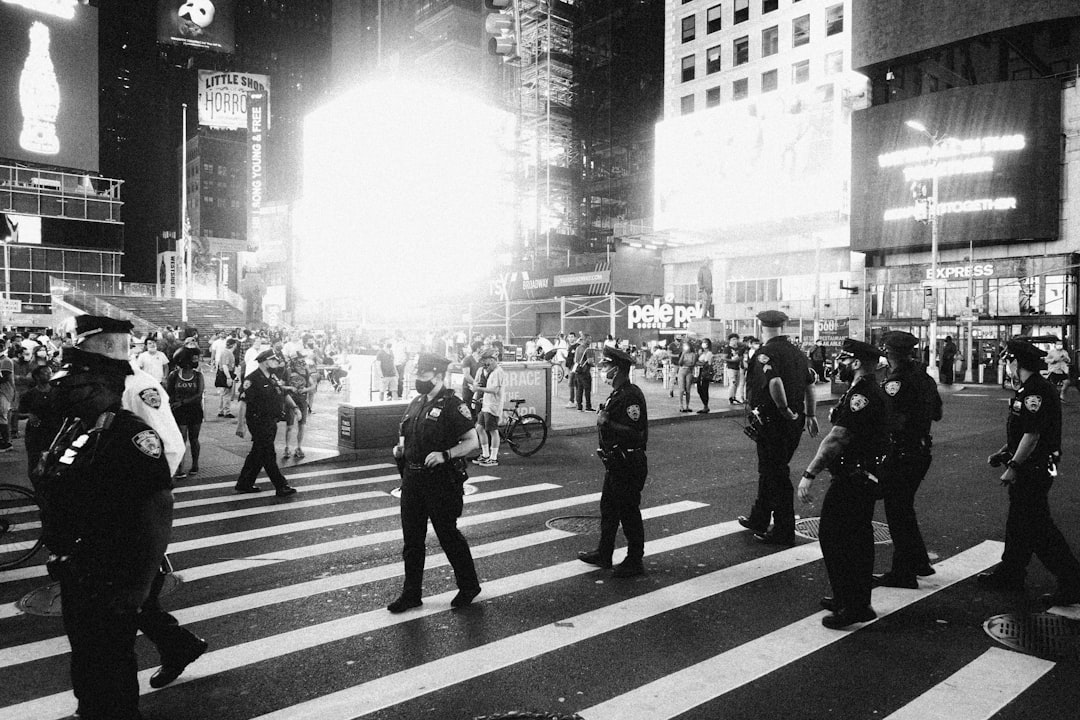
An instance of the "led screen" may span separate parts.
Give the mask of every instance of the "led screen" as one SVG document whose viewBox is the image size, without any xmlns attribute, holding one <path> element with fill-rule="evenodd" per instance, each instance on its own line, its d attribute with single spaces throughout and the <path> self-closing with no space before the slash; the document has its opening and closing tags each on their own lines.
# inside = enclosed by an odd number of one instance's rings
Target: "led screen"
<svg viewBox="0 0 1080 720">
<path fill-rule="evenodd" d="M 938 174 L 939 242 L 940 246 L 978 244 L 1026 238 L 1054 239 L 1058 236 L 1060 171 L 1061 94 L 1060 82 L 1035 80 L 994 84 L 950 90 L 856 112 L 853 117 L 852 157 L 851 248 L 857 251 L 928 249 L 931 237 L 925 207 L 913 194 L 913 186 L 931 196 L 933 175 Z M 937 150 L 928 135 L 907 125 L 908 121 L 922 123 L 928 133 L 938 135 Z"/>
<path fill-rule="evenodd" d="M 5 0 L 0 3 L 0 159 L 91 171 L 98 171 L 98 115 L 97 8 L 59 1 L 21 0 L 16 3 Z"/>
<path fill-rule="evenodd" d="M 202 49 L 226 53 L 231 53 L 235 51 L 234 34 L 234 8 L 235 0 L 158 0 L 157 34 L 159 42 L 192 46 Z"/>
</svg>

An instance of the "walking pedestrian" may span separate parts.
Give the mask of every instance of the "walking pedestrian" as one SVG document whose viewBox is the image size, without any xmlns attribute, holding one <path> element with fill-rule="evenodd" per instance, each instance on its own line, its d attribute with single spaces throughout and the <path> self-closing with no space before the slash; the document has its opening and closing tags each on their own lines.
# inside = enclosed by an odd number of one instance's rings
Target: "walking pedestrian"
<svg viewBox="0 0 1080 720">
<path fill-rule="evenodd" d="M 199 472 L 199 459 L 201 454 L 200 433 L 204 417 L 203 405 L 204 379 L 198 368 L 198 355 L 181 349 L 177 351 L 176 367 L 169 375 L 166 382 L 166 391 L 170 399 L 170 407 L 185 443 L 185 460 L 177 470 L 175 479 L 183 479 Z"/>
<path fill-rule="evenodd" d="M 505 401 L 506 375 L 499 365 L 497 349 L 489 348 L 481 353 L 480 360 L 484 373 L 484 381 L 473 388 L 480 401 L 480 408 L 476 426 L 481 453 L 480 457 L 474 460 L 475 464 L 487 467 L 497 466 L 501 439 L 498 427 Z"/>
<path fill-rule="evenodd" d="M 252 448 L 247 456 L 235 486 L 235 491 L 241 493 L 258 492 L 262 489 L 255 484 L 259 471 L 265 468 L 278 497 L 286 497 L 297 492 L 290 486 L 277 465 L 274 444 L 278 423 L 285 418 L 285 404 L 282 384 L 274 374 L 283 366 L 283 359 L 277 351 L 271 348 L 263 351 L 256 357 L 257 369 L 244 379 L 241 392 L 246 407 L 244 419 L 252 438 Z"/>
<path fill-rule="evenodd" d="M 679 412 L 688 413 L 692 411 L 690 407 L 691 388 L 694 384 L 694 374 L 697 368 L 698 360 L 698 354 L 689 338 L 685 338 L 681 344 L 677 363 L 678 369 L 677 384 L 680 406 Z"/>
<path fill-rule="evenodd" d="M 698 414 L 709 414 L 710 386 L 714 379 L 712 341 L 708 338 L 701 340 L 701 348 L 697 360 L 697 385 L 698 395 L 703 405 L 702 409 L 698 410 Z"/>
<path fill-rule="evenodd" d="M 742 404 L 744 398 L 738 396 L 741 382 L 741 372 L 743 356 L 745 350 L 740 341 L 740 336 L 736 333 L 730 333 L 727 338 L 727 347 L 725 351 L 725 383 L 728 387 L 729 405 Z"/>
</svg>

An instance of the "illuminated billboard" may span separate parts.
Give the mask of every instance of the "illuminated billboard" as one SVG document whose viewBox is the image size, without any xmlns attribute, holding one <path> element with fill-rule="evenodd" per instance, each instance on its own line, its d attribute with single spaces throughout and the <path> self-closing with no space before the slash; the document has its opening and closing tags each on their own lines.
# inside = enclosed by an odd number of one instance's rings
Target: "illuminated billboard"
<svg viewBox="0 0 1080 720">
<path fill-rule="evenodd" d="M 98 114 L 97 9 L 68 0 L 3 0 L 0 4 L 0 159 L 91 171 L 98 171 Z"/>
<path fill-rule="evenodd" d="M 223 72 L 208 70 L 199 70 L 198 99 L 198 116 L 200 125 L 218 129 L 243 129 L 248 127 L 248 94 L 256 92 L 264 95 L 266 99 L 266 110 L 265 125 L 269 128 L 269 79 L 267 75 L 236 72 Z"/>
<path fill-rule="evenodd" d="M 751 101 L 731 103 L 664 120 L 656 125 L 654 227 L 658 230 L 674 229 L 704 231 L 838 212 L 843 209 L 848 167 L 849 114 L 838 101 L 821 102 L 815 95 L 816 89 L 797 89 L 757 96 Z"/>
<path fill-rule="evenodd" d="M 1052 79 L 991 84 L 950 90 L 859 111 L 853 117 L 852 154 L 851 249 L 857 251 L 929 249 L 931 240 L 926 201 L 919 198 L 932 195 L 933 176 L 938 178 L 939 245 L 944 246 L 1002 242 L 1024 238 L 1055 239 L 1059 233 L 1061 85 Z M 924 127 L 926 132 L 910 127 L 907 122 Z"/>
<path fill-rule="evenodd" d="M 234 10 L 235 0 L 158 0 L 157 35 L 159 42 L 192 46 L 201 49 L 227 53 L 231 53 L 235 51 L 234 34 Z"/>
</svg>

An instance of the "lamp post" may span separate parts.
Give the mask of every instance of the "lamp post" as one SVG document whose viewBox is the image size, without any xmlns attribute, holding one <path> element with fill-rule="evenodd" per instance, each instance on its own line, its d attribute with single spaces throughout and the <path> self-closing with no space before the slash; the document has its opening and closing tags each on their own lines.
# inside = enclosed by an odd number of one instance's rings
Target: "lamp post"
<svg viewBox="0 0 1080 720">
<path fill-rule="evenodd" d="M 932 304 L 929 321 L 929 358 L 928 369 L 935 378 L 940 377 L 937 367 L 937 317 L 938 313 L 937 272 L 939 249 L 939 225 L 940 221 L 938 211 L 939 185 L 939 174 L 937 168 L 938 157 L 937 149 L 947 138 L 929 131 L 923 123 L 915 119 L 904 122 L 907 127 L 928 137 L 931 141 L 932 187 L 928 207 L 928 218 L 931 229 L 931 292 Z"/>
</svg>

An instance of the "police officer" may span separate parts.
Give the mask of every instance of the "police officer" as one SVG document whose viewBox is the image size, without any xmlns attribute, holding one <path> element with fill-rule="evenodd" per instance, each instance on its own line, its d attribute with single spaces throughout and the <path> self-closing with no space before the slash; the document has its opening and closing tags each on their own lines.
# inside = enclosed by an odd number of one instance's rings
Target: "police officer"
<svg viewBox="0 0 1080 720">
<path fill-rule="evenodd" d="M 914 335 L 900 330 L 885 334 L 883 341 L 890 371 L 881 386 L 889 400 L 894 421 L 889 450 L 879 476 L 884 507 L 894 548 L 891 570 L 874 578 L 874 585 L 913 589 L 918 587 L 917 577 L 934 574 L 918 524 L 913 504 L 915 495 L 931 464 L 931 423 L 942 419 L 942 402 L 935 382 L 914 359 L 913 351 L 919 340 Z"/>
<path fill-rule="evenodd" d="M 823 618 L 822 623 L 826 628 L 837 629 L 877 618 L 870 604 L 874 555 L 872 520 L 877 492 L 877 469 L 888 448 L 891 419 L 888 401 L 876 381 L 875 372 L 880 352 L 868 343 L 846 338 L 839 356 L 839 380 L 852 383 L 829 416 L 833 427 L 821 443 L 814 458 L 804 472 L 798 487 L 799 499 L 805 503 L 813 502 L 810 491 L 817 474 L 827 468 L 833 478 L 821 506 L 819 541 L 834 596 L 822 598 L 822 607 L 834 613 Z"/>
<path fill-rule="evenodd" d="M 71 677 L 82 720 L 135 720 L 140 717 L 135 646 L 140 607 L 148 598 L 170 537 L 172 512 L 171 474 L 158 433 L 121 406 L 125 376 L 131 373 L 129 362 L 73 348 L 65 352 L 64 366 L 53 378 L 50 397 L 64 424 L 33 475 L 42 506 L 43 538 L 53 555 L 49 562 L 49 572 L 61 582 L 63 622 L 71 644 Z M 130 330 L 130 323 L 105 319 L 101 332 Z"/>
<path fill-rule="evenodd" d="M 1061 445 L 1061 407 L 1057 389 L 1038 372 L 1045 367 L 1043 359 L 1046 353 L 1021 339 L 1008 340 L 1003 357 L 1008 373 L 1017 389 L 1011 401 L 1006 425 L 1007 441 L 988 461 L 992 467 L 1006 466 L 1000 481 L 1009 488 L 1009 508 L 1005 531 L 1005 547 L 1000 564 L 994 570 L 978 575 L 979 584 L 992 589 L 1022 591 L 1027 566 L 1033 553 L 1057 579 L 1057 590 L 1040 598 L 1046 606 L 1065 605 L 1080 602 L 1080 565 L 1051 517 L 1048 504 L 1048 492 L 1056 475 Z"/>
<path fill-rule="evenodd" d="M 390 613 L 399 613 L 422 604 L 422 584 L 426 550 L 425 540 L 429 518 L 445 554 L 454 571 L 458 592 L 451 602 L 453 608 L 468 606 L 481 591 L 468 543 L 456 526 L 463 509 L 463 483 L 466 477 L 464 458 L 479 448 L 479 444 L 470 409 L 444 384 L 448 361 L 445 357 L 422 352 L 415 366 L 415 388 L 418 394 L 411 402 L 400 424 L 399 441 L 393 452 L 402 474 L 400 511 L 403 539 L 404 580 L 401 595 L 387 606 Z"/>
<path fill-rule="evenodd" d="M 757 497 L 748 516 L 739 516 L 737 521 L 763 543 L 789 546 L 794 543 L 794 506 L 789 464 L 797 448 L 804 428 L 814 438 L 819 430 L 815 416 L 814 377 L 805 354 L 780 332 L 788 317 L 782 311 L 770 310 L 759 313 L 764 343 L 750 359 L 746 381 L 747 403 L 752 418 L 750 422 L 757 427 L 758 485 Z"/>
<path fill-rule="evenodd" d="M 284 365 L 284 358 L 273 348 L 262 351 L 256 358 L 259 367 L 244 379 L 240 398 L 246 402 L 245 422 L 252 437 L 252 448 L 245 461 L 235 486 L 235 492 L 249 493 L 262 491 L 255 483 L 259 471 L 264 468 L 275 488 L 277 497 L 285 497 L 296 493 L 295 489 L 288 485 L 277 464 L 274 446 L 278 422 L 285 419 L 284 387 L 276 374 Z"/>
<path fill-rule="evenodd" d="M 648 474 L 647 456 L 648 424 L 646 401 L 642 391 L 630 381 L 629 374 L 634 362 L 629 353 L 606 345 L 600 369 L 605 382 L 612 386 L 612 392 L 596 414 L 600 448 L 598 452 L 605 465 L 605 475 L 600 504 L 601 516 L 601 533 L 598 547 L 594 551 L 580 552 L 578 556 L 581 561 L 604 568 L 611 568 L 616 536 L 620 523 L 627 541 L 627 556 L 612 573 L 616 577 L 631 577 L 644 573 L 643 559 L 645 536 L 640 509 L 641 493 Z"/>
</svg>

